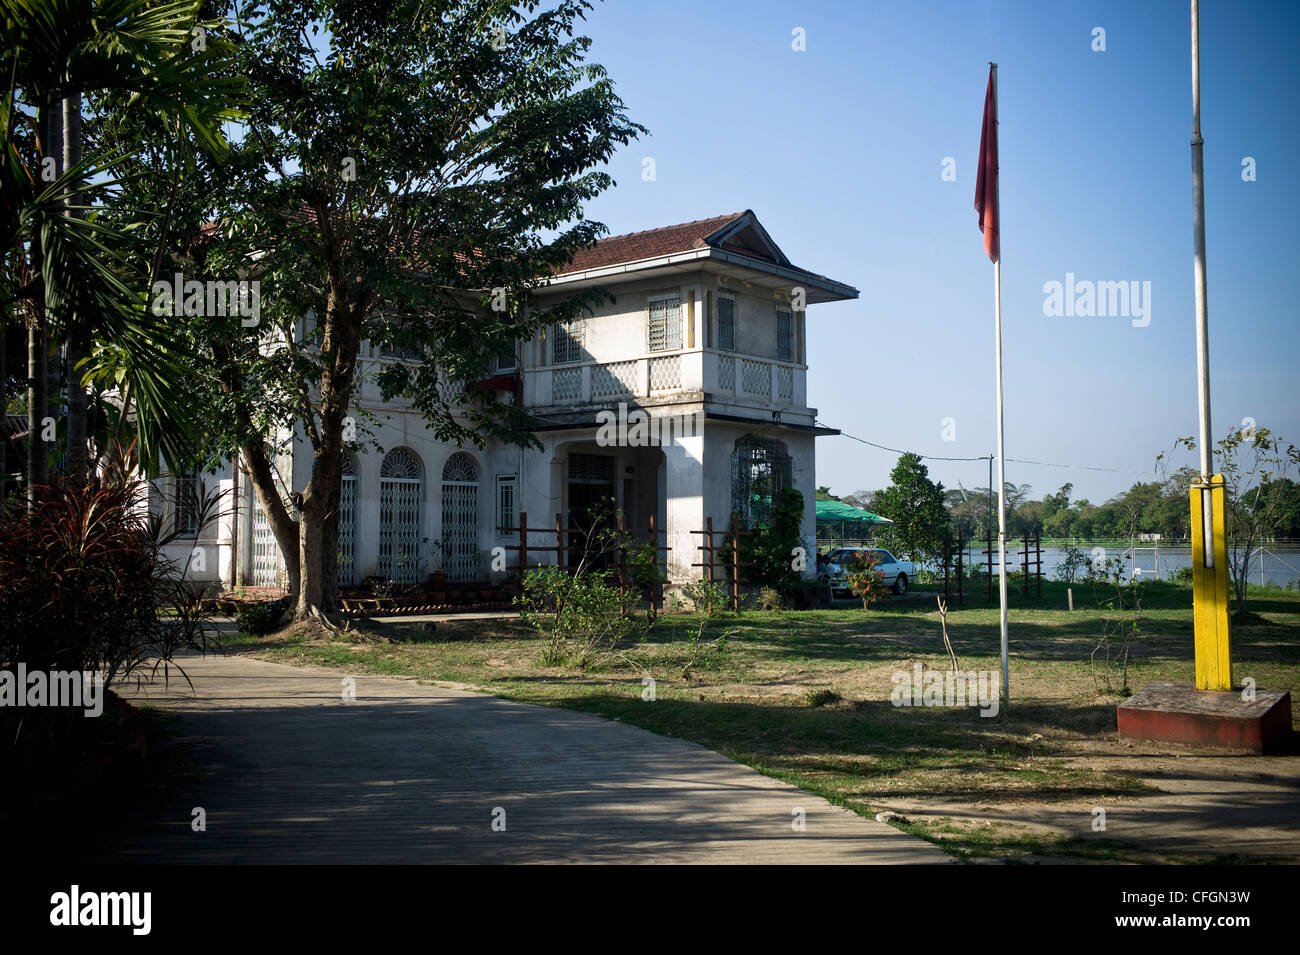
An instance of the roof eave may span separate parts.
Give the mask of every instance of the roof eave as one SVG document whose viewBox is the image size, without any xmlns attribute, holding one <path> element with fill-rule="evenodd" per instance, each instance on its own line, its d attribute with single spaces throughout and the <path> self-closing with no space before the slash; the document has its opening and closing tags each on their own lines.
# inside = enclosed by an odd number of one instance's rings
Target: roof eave
<svg viewBox="0 0 1300 955">
<path fill-rule="evenodd" d="M 711 261 L 742 267 L 781 278 L 795 284 L 813 288 L 826 294 L 817 301 L 835 301 L 859 298 L 859 290 L 852 286 L 790 266 L 784 266 L 712 247 L 705 247 L 597 268 L 560 274 L 547 280 L 547 286 L 592 282 L 608 278 L 616 278 L 673 266 Z"/>
</svg>

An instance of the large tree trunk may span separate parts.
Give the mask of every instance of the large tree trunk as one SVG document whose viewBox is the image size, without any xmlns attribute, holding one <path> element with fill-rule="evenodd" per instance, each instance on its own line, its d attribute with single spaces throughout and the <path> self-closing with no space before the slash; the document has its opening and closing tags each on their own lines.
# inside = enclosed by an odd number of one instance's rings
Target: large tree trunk
<svg viewBox="0 0 1300 955">
<path fill-rule="evenodd" d="M 64 319 L 73 318 L 75 323 L 65 330 L 64 352 L 67 398 L 66 443 L 67 450 L 65 472 L 76 484 L 84 484 L 87 476 L 87 397 L 80 380 L 82 375 L 76 366 L 85 356 L 83 336 L 78 328 L 89 316 L 68 316 Z M 81 94 L 75 94 L 62 101 L 63 154 L 63 168 L 68 170 L 80 162 L 82 149 Z M 80 211 L 68 208 L 68 216 L 80 216 Z"/>
<path fill-rule="evenodd" d="M 303 494 L 300 524 L 300 581 L 295 619 L 308 619 L 314 610 L 332 611 L 337 608 L 338 527 L 341 490 L 344 424 L 353 386 L 359 343 L 360 322 L 365 303 L 351 299 L 341 282 L 332 282 L 325 312 L 325 324 L 321 344 L 322 368 L 318 438 L 314 453 L 312 476 Z"/>
</svg>

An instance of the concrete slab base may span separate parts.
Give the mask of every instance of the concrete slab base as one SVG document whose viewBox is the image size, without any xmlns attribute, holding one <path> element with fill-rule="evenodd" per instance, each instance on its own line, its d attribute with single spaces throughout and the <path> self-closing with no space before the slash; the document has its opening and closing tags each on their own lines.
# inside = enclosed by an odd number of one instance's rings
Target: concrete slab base
<svg viewBox="0 0 1300 955">
<path fill-rule="evenodd" d="M 1152 683 L 1116 708 L 1120 738 L 1156 740 L 1227 748 L 1260 754 L 1281 750 L 1290 741 L 1292 717 L 1289 691 L 1255 689 L 1253 701 L 1247 701 L 1240 690 L 1225 692 L 1197 690 L 1191 683 Z"/>
</svg>

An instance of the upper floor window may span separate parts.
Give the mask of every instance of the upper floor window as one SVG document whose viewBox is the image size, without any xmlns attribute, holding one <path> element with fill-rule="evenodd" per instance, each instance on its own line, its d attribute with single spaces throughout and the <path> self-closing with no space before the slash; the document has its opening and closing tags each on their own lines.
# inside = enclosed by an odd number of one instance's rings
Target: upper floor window
<svg viewBox="0 0 1300 955">
<path fill-rule="evenodd" d="M 509 345 L 501 349 L 497 354 L 494 361 L 494 368 L 497 373 L 501 373 L 512 372 L 516 370 L 518 365 L 517 350 L 517 343 L 511 342 Z"/>
<path fill-rule="evenodd" d="M 174 531 L 179 534 L 195 534 L 198 530 L 199 492 L 199 480 L 197 474 L 183 474 L 174 476 L 172 484 L 173 494 L 173 513 Z"/>
<path fill-rule="evenodd" d="M 648 303 L 649 343 L 649 351 L 675 350 L 681 348 L 681 316 L 680 295 L 672 294 L 651 298 Z"/>
<path fill-rule="evenodd" d="M 515 527 L 516 519 L 516 497 L 517 479 L 516 475 L 497 475 L 496 482 L 496 523 L 498 536 L 509 536 Z"/>
<path fill-rule="evenodd" d="M 777 360 L 788 361 L 793 361 L 793 324 L 791 310 L 783 308 L 777 308 Z"/>
<path fill-rule="evenodd" d="M 583 324 L 581 318 L 577 318 L 565 323 L 556 323 L 553 327 L 552 350 L 552 362 L 557 364 L 580 361 L 582 357 Z"/>
<path fill-rule="evenodd" d="M 720 294 L 717 301 L 717 324 L 718 346 L 719 350 L 735 351 L 735 299 L 730 296 Z"/>
</svg>

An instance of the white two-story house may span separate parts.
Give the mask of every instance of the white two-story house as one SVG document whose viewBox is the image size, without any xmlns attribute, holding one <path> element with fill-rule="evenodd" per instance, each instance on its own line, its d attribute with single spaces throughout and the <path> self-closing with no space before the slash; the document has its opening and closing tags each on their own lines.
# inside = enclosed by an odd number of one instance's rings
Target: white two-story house
<svg viewBox="0 0 1300 955">
<path fill-rule="evenodd" d="M 370 376 L 388 358 L 363 345 L 359 405 L 372 414 L 371 435 L 384 451 L 352 455 L 346 463 L 340 518 L 340 585 L 357 584 L 370 575 L 414 583 L 439 568 L 453 581 L 488 580 L 494 548 L 517 544 L 520 515 L 526 513 L 529 526 L 573 525 L 601 498 L 614 498 L 632 530 L 645 531 L 654 519 L 672 582 L 700 578 L 700 534 L 709 519 L 722 532 L 734 513 L 751 525 L 786 486 L 803 492 L 803 533 L 810 546 L 815 539 L 815 437 L 833 432 L 818 426 L 806 400 L 808 307 L 858 297 L 856 288 L 793 265 L 750 211 L 745 212 L 607 238 L 576 256 L 567 270 L 549 280 L 556 296 L 587 285 L 606 288 L 615 300 L 567 327 L 553 326 L 497 360 L 497 384 L 512 390 L 532 419 L 540 451 L 496 442 L 481 450 L 441 443 L 402 401 L 383 402 Z M 190 575 L 221 580 L 225 586 L 274 586 L 283 582 L 278 550 L 248 484 L 226 473 L 177 479 L 163 487 L 158 502 L 184 522 L 195 482 L 218 483 L 238 502 L 198 544 L 210 557 Z M 285 491 L 305 486 L 311 466 L 310 449 L 280 459 Z M 529 564 L 556 560 L 551 537 L 530 535 Z M 508 567 L 517 565 L 517 551 L 509 550 Z"/>
</svg>

